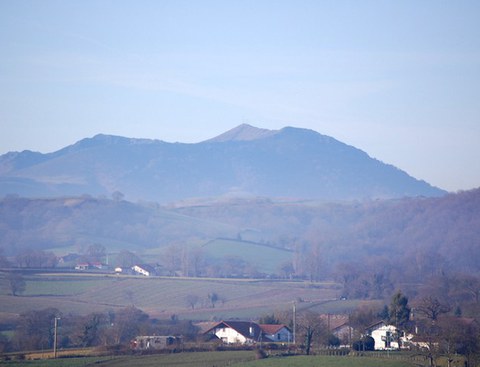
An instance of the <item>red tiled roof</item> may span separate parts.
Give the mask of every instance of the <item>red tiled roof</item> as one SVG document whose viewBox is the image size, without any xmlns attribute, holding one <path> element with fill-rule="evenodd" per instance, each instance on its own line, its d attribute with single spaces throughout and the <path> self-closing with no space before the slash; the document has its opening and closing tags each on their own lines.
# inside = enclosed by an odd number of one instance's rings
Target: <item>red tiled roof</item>
<svg viewBox="0 0 480 367">
<path fill-rule="evenodd" d="M 331 331 L 336 329 L 344 325 L 347 325 L 349 321 L 349 317 L 348 315 L 340 314 L 324 314 L 320 316 L 324 321 L 327 326 L 329 326 L 329 330 Z"/>
<path fill-rule="evenodd" d="M 271 335 L 275 334 L 283 328 L 288 328 L 286 325 L 282 324 L 261 324 L 259 325 L 263 332 L 269 335 Z"/>
</svg>

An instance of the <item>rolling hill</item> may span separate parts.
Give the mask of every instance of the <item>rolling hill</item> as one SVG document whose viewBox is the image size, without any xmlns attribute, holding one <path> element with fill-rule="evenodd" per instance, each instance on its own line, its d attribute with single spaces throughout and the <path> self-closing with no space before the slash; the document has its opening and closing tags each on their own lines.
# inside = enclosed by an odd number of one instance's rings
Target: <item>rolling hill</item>
<svg viewBox="0 0 480 367">
<path fill-rule="evenodd" d="M 335 200 L 340 199 L 386 198 L 412 196 L 440 196 L 446 192 L 412 177 L 395 167 L 371 158 L 363 151 L 311 130 L 288 127 L 278 130 L 259 129 L 248 125 L 241 125 L 217 137 L 195 144 L 169 143 L 157 140 L 133 139 L 115 136 L 101 135 L 85 139 L 53 153 L 43 154 L 29 151 L 8 153 L 0 156 L 0 195 L 16 194 L 27 197 L 47 197 L 81 195 L 110 195 L 120 192 L 129 200 L 143 200 L 163 203 L 192 198 L 225 196 L 248 197 L 256 196 Z"/>
<path fill-rule="evenodd" d="M 83 197 L 47 199 L 33 199 L 9 197 L 0 201 L 0 247 L 6 256 L 15 256 L 20 252 L 35 249 L 49 250 L 61 254 L 80 251 L 95 243 L 103 244 L 109 252 L 132 251 L 150 261 L 162 261 L 165 249 L 175 245 L 178 253 L 183 249 L 201 249 L 207 260 L 235 258 L 256 266 L 258 271 L 269 273 L 273 271 L 278 274 L 279 265 L 289 260 L 296 262 L 307 262 L 316 250 L 323 277 L 332 276 L 341 263 L 356 263 L 357 268 L 373 266 L 373 262 L 405 276 L 420 277 L 443 271 L 467 271 L 478 274 L 480 261 L 480 189 L 434 198 L 412 198 L 347 202 L 279 201 L 264 198 L 248 199 L 232 198 L 172 206 L 162 206 L 155 204 L 136 204 L 125 201 Z"/>
</svg>

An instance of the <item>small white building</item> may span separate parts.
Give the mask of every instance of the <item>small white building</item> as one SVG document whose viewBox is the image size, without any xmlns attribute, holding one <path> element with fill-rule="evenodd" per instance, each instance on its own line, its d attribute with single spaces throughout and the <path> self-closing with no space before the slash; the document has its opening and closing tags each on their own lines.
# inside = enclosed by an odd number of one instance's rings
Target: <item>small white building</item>
<svg viewBox="0 0 480 367">
<path fill-rule="evenodd" d="M 182 338 L 179 336 L 138 336 L 133 340 L 131 342 L 131 348 L 135 350 L 163 349 L 168 348 L 176 347 L 182 344 Z"/>
<path fill-rule="evenodd" d="M 131 269 L 137 274 L 146 276 L 148 276 L 146 277 L 155 275 L 155 271 L 154 268 L 148 265 L 134 265 Z"/>
<path fill-rule="evenodd" d="M 76 264 L 75 269 L 76 270 L 82 270 L 82 271 L 90 269 L 90 264 L 85 262 L 86 263 L 80 263 Z"/>
<path fill-rule="evenodd" d="M 374 347 L 375 350 L 400 350 L 400 342 L 399 344 L 400 337 L 399 332 L 395 326 L 387 324 L 383 321 L 380 321 L 366 328 L 366 333 L 373 338 L 375 342 Z"/>
</svg>

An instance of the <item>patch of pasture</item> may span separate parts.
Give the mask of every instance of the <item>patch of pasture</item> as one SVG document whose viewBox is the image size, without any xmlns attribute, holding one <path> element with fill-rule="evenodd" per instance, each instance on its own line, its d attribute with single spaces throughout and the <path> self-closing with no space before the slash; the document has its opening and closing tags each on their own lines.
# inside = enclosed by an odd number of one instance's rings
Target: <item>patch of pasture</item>
<svg viewBox="0 0 480 367">
<path fill-rule="evenodd" d="M 205 244 L 202 248 L 211 256 L 215 258 L 220 259 L 230 256 L 240 258 L 256 267 L 261 272 L 269 274 L 277 272 L 279 267 L 284 263 L 292 260 L 293 253 L 290 251 L 252 242 L 229 239 L 216 239 Z"/>
<path fill-rule="evenodd" d="M 58 296 L 72 296 L 82 294 L 89 290 L 97 288 L 111 283 L 111 279 L 101 279 L 89 277 L 90 278 L 78 278 L 74 277 L 66 278 L 58 278 L 42 279 L 29 277 L 26 281 L 26 289 L 21 296 L 47 296 L 51 295 Z"/>
<path fill-rule="evenodd" d="M 243 362 L 238 364 L 234 364 L 235 367 L 410 367 L 414 366 L 412 363 L 405 361 L 372 358 L 368 357 L 331 356 L 294 356 L 290 357 L 275 357 L 247 362 Z"/>
<path fill-rule="evenodd" d="M 180 353 L 153 355 L 109 357 L 93 357 L 39 360 L 31 361 L 9 361 L 3 362 L 5 366 L 12 366 L 23 367 L 27 366 L 36 367 L 77 367 L 91 365 L 107 367 L 152 367 L 156 366 L 169 367 L 209 367 L 213 366 L 220 367 L 232 366 L 237 367 L 410 367 L 414 365 L 406 361 L 385 359 L 379 358 L 339 356 L 308 356 L 272 357 L 255 361 L 255 351 L 217 351 L 213 352 Z"/>
</svg>

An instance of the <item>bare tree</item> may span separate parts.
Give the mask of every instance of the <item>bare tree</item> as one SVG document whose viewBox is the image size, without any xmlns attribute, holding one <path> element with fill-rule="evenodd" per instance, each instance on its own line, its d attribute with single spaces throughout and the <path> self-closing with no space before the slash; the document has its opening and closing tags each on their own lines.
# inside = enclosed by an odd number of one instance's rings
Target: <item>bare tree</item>
<svg viewBox="0 0 480 367">
<path fill-rule="evenodd" d="M 308 278 L 312 281 L 320 281 L 322 274 L 322 251 L 320 243 L 315 242 L 315 243 L 311 245 L 306 257 L 305 262 L 305 267 Z"/>
<path fill-rule="evenodd" d="M 142 332 L 147 333 L 148 326 L 147 322 L 149 318 L 147 314 L 137 308 L 130 306 L 115 313 L 111 329 L 111 335 L 113 344 L 119 344 L 127 342 Z"/>
<path fill-rule="evenodd" d="M 192 249 L 190 252 L 189 260 L 190 266 L 189 265 L 190 274 L 195 277 L 199 276 L 204 265 L 205 257 L 204 251 L 199 247 Z"/>
<path fill-rule="evenodd" d="M 57 258 L 54 253 L 41 250 L 25 249 L 18 254 L 15 259 L 18 266 L 24 268 L 51 268 L 56 266 L 57 262 Z"/>
<path fill-rule="evenodd" d="M 175 245 L 169 245 L 163 252 L 163 260 L 162 262 L 165 267 L 168 271 L 170 276 L 175 276 L 177 270 L 179 270 L 181 265 L 181 250 L 179 246 Z"/>
<path fill-rule="evenodd" d="M 23 277 L 20 273 L 14 272 L 9 272 L 6 276 L 8 283 L 12 296 L 16 296 L 20 293 L 24 292 L 26 287 L 26 283 Z"/>
<path fill-rule="evenodd" d="M 323 333 L 328 332 L 327 327 L 324 321 L 320 316 L 320 315 L 311 311 L 306 311 L 297 316 L 297 329 L 300 335 L 302 335 L 304 339 L 305 352 L 308 356 L 310 354 L 312 345 L 314 338 L 319 337 Z"/>
<path fill-rule="evenodd" d="M 280 274 L 281 277 L 287 279 L 291 279 L 293 275 L 295 272 L 294 267 L 291 261 L 286 261 L 280 265 L 278 270 Z"/>
<path fill-rule="evenodd" d="M 199 296 L 194 294 L 188 294 L 186 297 L 186 302 L 187 306 L 191 307 L 192 310 L 194 310 L 196 305 L 199 301 Z"/>
<path fill-rule="evenodd" d="M 77 324 L 74 330 L 78 335 L 76 335 L 79 344 L 84 347 L 89 347 L 100 344 L 102 329 L 105 329 L 107 324 L 107 318 L 105 314 L 99 313 L 93 313 L 86 316 L 82 317 L 77 320 Z"/>
<path fill-rule="evenodd" d="M 106 256 L 106 247 L 100 244 L 96 243 L 91 245 L 87 248 L 87 253 L 88 261 L 95 262 L 103 262 Z"/>
<path fill-rule="evenodd" d="M 448 313 L 451 309 L 449 305 L 440 302 L 436 297 L 432 296 L 428 296 L 421 299 L 416 306 L 416 310 L 427 318 L 432 321 L 432 323 L 436 321 L 441 314 Z"/>
<path fill-rule="evenodd" d="M 215 305 L 219 298 L 218 294 L 214 292 L 212 292 L 207 295 L 207 296 L 209 300 L 212 307 L 213 308 L 215 308 Z"/>
<path fill-rule="evenodd" d="M 54 319 L 60 315 L 59 310 L 54 308 L 48 308 L 43 310 L 33 311 L 29 311 L 20 315 L 19 319 L 13 340 L 18 350 L 24 350 L 47 349 L 53 347 L 54 335 Z"/>
<path fill-rule="evenodd" d="M 124 268 L 130 268 L 135 265 L 141 264 L 143 262 L 142 261 L 138 256 L 131 252 L 126 250 L 122 250 L 116 257 L 116 265 L 121 267 Z"/>
<path fill-rule="evenodd" d="M 471 275 L 463 274 L 455 278 L 455 283 L 454 292 L 457 298 L 464 299 L 468 299 L 476 304 L 480 304 L 480 278 Z"/>
<path fill-rule="evenodd" d="M 6 268 L 11 267 L 11 264 L 4 255 L 4 251 L 3 248 L 0 248 L 0 268 Z"/>
</svg>

